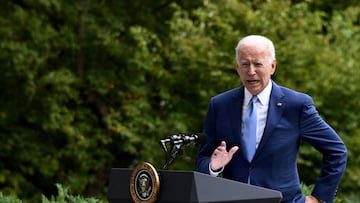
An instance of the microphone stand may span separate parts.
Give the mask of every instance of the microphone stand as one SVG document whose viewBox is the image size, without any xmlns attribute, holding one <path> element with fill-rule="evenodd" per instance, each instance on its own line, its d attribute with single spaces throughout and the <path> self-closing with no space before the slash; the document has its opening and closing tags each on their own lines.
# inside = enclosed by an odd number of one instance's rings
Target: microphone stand
<svg viewBox="0 0 360 203">
<path fill-rule="evenodd" d="M 168 170 L 169 167 L 178 155 L 180 155 L 183 151 L 183 149 L 185 145 L 183 143 L 179 144 L 172 144 L 170 149 L 169 152 L 164 142 L 160 142 L 160 144 L 161 144 L 166 156 L 166 162 L 164 166 L 163 167 L 164 170 Z"/>
</svg>

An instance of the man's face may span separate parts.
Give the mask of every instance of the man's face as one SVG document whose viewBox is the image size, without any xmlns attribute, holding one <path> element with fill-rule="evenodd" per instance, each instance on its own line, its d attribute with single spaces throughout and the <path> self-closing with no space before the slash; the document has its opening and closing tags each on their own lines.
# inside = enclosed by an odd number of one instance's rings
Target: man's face
<svg viewBox="0 0 360 203">
<path fill-rule="evenodd" d="M 276 64 L 276 60 L 272 60 L 269 54 L 269 52 L 264 45 L 260 44 L 254 44 L 256 43 L 248 45 L 243 45 L 239 52 L 239 63 L 237 66 L 237 72 L 239 75 L 244 86 L 249 90 L 252 95 L 256 95 L 262 91 L 270 81 L 271 75 L 275 72 Z"/>
</svg>

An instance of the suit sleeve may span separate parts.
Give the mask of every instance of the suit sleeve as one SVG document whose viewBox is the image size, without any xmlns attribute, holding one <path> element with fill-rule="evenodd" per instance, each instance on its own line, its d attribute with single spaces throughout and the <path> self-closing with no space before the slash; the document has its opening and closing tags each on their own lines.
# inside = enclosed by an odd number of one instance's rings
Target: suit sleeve
<svg viewBox="0 0 360 203">
<path fill-rule="evenodd" d="M 214 110 L 213 99 L 211 99 L 209 103 L 208 108 L 207 114 L 205 118 L 204 127 L 204 133 L 205 133 L 207 137 L 207 141 L 203 144 L 201 146 L 197 157 L 196 164 L 196 170 L 203 173 L 210 174 L 209 167 L 210 159 L 211 155 L 217 146 L 216 147 L 215 138 L 215 131 L 216 133 L 215 126 L 215 121 L 214 117 L 215 115 Z"/>
<path fill-rule="evenodd" d="M 300 128 L 301 128 L 302 139 L 306 142 L 310 144 L 320 152 L 321 152 L 323 156 L 321 170 L 316 182 L 312 195 L 326 202 L 333 202 L 337 188 L 340 183 L 341 179 L 346 167 L 347 157 L 347 150 L 345 145 L 336 132 L 321 118 L 316 109 L 311 98 L 307 97 L 303 105 Z"/>
</svg>

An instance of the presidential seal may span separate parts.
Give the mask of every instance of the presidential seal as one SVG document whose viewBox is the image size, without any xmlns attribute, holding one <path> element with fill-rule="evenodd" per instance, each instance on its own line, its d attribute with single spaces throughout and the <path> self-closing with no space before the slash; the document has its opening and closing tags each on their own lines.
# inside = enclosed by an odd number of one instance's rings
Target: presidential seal
<svg viewBox="0 0 360 203">
<path fill-rule="evenodd" d="M 132 200 L 136 203 L 154 203 L 156 202 L 159 191 L 160 185 L 159 177 L 157 172 L 155 168 L 150 164 L 146 162 L 145 162 L 138 164 L 134 169 L 131 175 L 130 182 L 130 189 Z"/>
</svg>

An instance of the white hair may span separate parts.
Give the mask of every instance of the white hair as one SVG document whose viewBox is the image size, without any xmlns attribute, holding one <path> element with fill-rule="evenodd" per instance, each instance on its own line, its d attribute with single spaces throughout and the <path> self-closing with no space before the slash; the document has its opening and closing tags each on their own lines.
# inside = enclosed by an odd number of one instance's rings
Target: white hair
<svg viewBox="0 0 360 203">
<path fill-rule="evenodd" d="M 257 44 L 261 44 L 266 46 L 268 50 L 270 59 L 270 63 L 272 63 L 272 61 L 276 59 L 275 54 L 275 48 L 273 42 L 269 39 L 263 36 L 259 35 L 248 35 L 240 40 L 237 45 L 235 49 L 236 53 L 236 61 L 238 65 L 240 64 L 239 61 L 239 52 L 242 46 L 246 45 L 247 44 L 252 44 L 256 43 Z"/>
</svg>

